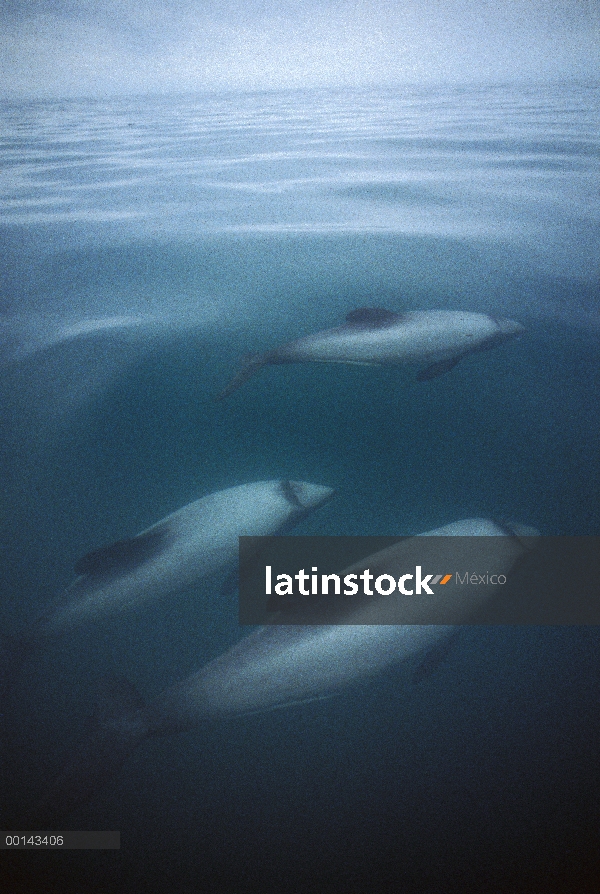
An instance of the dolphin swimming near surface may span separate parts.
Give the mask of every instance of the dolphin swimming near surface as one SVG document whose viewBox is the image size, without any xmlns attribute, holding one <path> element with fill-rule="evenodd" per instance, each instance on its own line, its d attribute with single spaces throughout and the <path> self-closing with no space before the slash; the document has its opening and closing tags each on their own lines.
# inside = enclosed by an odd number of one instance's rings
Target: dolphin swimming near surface
<svg viewBox="0 0 600 894">
<path fill-rule="evenodd" d="M 211 574 L 232 568 L 238 556 L 238 538 L 243 535 L 260 536 L 282 533 L 328 500 L 334 494 L 331 488 L 297 481 L 273 480 L 244 484 L 211 494 L 188 504 L 135 536 L 89 552 L 76 563 L 75 571 L 78 576 L 65 592 L 63 597 L 23 635 L 12 639 L 4 638 L 4 682 L 15 677 L 21 662 L 45 642 L 58 638 L 87 623 L 151 600 L 155 600 L 185 589 Z"/>
<path fill-rule="evenodd" d="M 426 600 L 409 600 L 412 624 L 375 624 L 370 606 L 356 608 L 344 624 L 305 625 L 271 625 L 257 629 L 194 674 L 167 689 L 146 705 L 130 683 L 122 680 L 113 686 L 112 703 L 96 721 L 95 729 L 40 802 L 29 827 L 46 828 L 50 822 L 58 822 L 89 799 L 97 789 L 109 780 L 137 745 L 149 737 L 184 731 L 208 722 L 283 708 L 327 697 L 355 681 L 383 671 L 390 666 L 419 656 L 458 628 L 450 625 L 418 624 L 419 603 L 422 607 L 422 621 L 427 621 L 430 611 Z M 442 527 L 421 536 L 475 536 L 504 538 L 499 564 L 505 572 L 535 544 L 536 530 L 519 526 L 507 527 L 488 520 L 474 518 Z M 391 547 L 393 560 L 401 567 L 415 558 L 418 538 L 409 538 Z M 362 561 L 361 566 L 378 567 L 380 553 Z M 480 588 L 480 599 L 490 598 L 492 588 Z M 384 566 L 389 567 L 390 551 L 386 550 Z"/>
<path fill-rule="evenodd" d="M 511 320 L 497 319 L 486 314 L 461 311 L 419 311 L 399 313 L 379 308 L 360 308 L 349 313 L 344 324 L 336 328 L 317 332 L 263 353 L 247 357 L 241 370 L 216 398 L 223 399 L 235 391 L 264 366 L 307 362 L 338 363 L 383 366 L 392 366 L 416 363 L 422 364 L 423 368 L 417 376 L 418 381 L 430 380 L 450 371 L 464 356 L 492 348 L 524 332 L 523 326 Z"/>
</svg>

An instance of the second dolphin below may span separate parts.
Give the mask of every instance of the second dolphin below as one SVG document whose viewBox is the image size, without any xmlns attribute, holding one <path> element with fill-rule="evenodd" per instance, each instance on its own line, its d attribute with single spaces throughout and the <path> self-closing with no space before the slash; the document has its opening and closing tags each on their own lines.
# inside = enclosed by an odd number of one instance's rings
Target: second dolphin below
<svg viewBox="0 0 600 894">
<path fill-rule="evenodd" d="M 137 745 L 149 737 L 186 730 L 210 721 L 270 710 L 324 697 L 349 684 L 419 655 L 456 630 L 453 625 L 418 624 L 418 609 L 411 608 L 411 624 L 374 624 L 369 610 L 360 609 L 343 624 L 317 625 L 279 625 L 259 628 L 185 680 L 168 688 L 147 705 L 125 680 L 117 687 L 112 705 L 97 722 L 96 728 L 79 753 L 70 760 L 61 776 L 47 793 L 31 821 L 44 827 L 53 817 L 57 821 L 88 800 L 97 788 L 107 782 Z M 520 526 L 506 527 L 489 520 L 476 518 L 464 520 L 429 532 L 425 536 L 489 536 L 506 538 L 499 553 L 504 573 L 533 545 L 537 531 Z M 415 537 L 395 545 L 395 560 L 401 565 L 415 556 Z M 423 621 L 427 621 L 431 610 L 423 600 Z M 364 561 L 377 568 L 378 554 Z"/>
<path fill-rule="evenodd" d="M 379 308 L 359 308 L 349 313 L 344 323 L 336 328 L 320 331 L 266 352 L 247 357 L 240 371 L 217 397 L 222 399 L 234 392 L 264 366 L 310 362 L 389 366 L 418 363 L 422 368 L 416 379 L 423 381 L 435 378 L 451 370 L 465 356 L 490 349 L 524 332 L 523 326 L 515 321 L 495 318 L 481 313 L 442 310 L 399 313 Z"/>
</svg>

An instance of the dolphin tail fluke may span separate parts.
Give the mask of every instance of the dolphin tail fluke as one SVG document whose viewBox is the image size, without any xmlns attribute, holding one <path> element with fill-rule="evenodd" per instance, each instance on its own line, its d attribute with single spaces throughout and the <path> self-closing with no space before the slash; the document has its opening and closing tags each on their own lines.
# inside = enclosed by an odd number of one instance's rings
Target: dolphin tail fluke
<svg viewBox="0 0 600 894">
<path fill-rule="evenodd" d="M 102 701 L 96 713 L 88 722 L 87 734 L 81 744 L 68 758 L 61 772 L 51 784 L 30 813 L 23 828 L 48 829 L 61 825 L 76 810 L 86 805 L 96 793 L 110 783 L 134 749 L 146 738 L 149 733 L 144 714 L 144 702 L 134 686 L 127 680 L 120 678 L 112 678 L 103 687 Z"/>
<path fill-rule="evenodd" d="M 221 400 L 227 397 L 239 388 L 265 365 L 269 362 L 267 356 L 263 354 L 255 354 L 244 357 L 242 363 L 242 367 L 235 377 L 229 383 L 216 397 L 216 400 Z"/>
</svg>

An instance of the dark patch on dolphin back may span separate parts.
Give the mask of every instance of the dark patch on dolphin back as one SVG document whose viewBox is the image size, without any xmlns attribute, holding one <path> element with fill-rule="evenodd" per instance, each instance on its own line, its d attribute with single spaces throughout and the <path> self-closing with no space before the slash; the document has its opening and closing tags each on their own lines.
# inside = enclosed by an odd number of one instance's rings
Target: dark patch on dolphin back
<svg viewBox="0 0 600 894">
<path fill-rule="evenodd" d="M 282 480 L 280 483 L 281 490 L 286 501 L 299 510 L 304 511 L 305 509 L 293 487 L 292 483 L 288 480 Z"/>
<path fill-rule="evenodd" d="M 122 539 L 110 545 L 89 552 L 76 562 L 74 570 L 77 575 L 102 576 L 129 572 L 158 555 L 165 546 L 169 529 L 167 525 L 161 525 L 135 537 Z"/>
<path fill-rule="evenodd" d="M 346 319 L 346 324 L 358 328 L 383 328 L 397 323 L 402 320 L 402 315 L 382 308 L 359 308 L 347 314 Z"/>
</svg>

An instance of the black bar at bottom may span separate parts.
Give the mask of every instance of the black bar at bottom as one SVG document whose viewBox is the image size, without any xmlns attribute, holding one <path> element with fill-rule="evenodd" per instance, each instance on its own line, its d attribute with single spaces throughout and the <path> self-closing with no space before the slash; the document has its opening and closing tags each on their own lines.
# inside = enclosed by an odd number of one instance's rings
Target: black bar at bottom
<svg viewBox="0 0 600 894">
<path fill-rule="evenodd" d="M 94 849 L 120 849 L 120 831 L 99 831 L 77 832 L 73 831 L 61 832 L 31 832 L 15 831 L 15 832 L 0 832 L 0 849 L 9 850 Z"/>
</svg>

